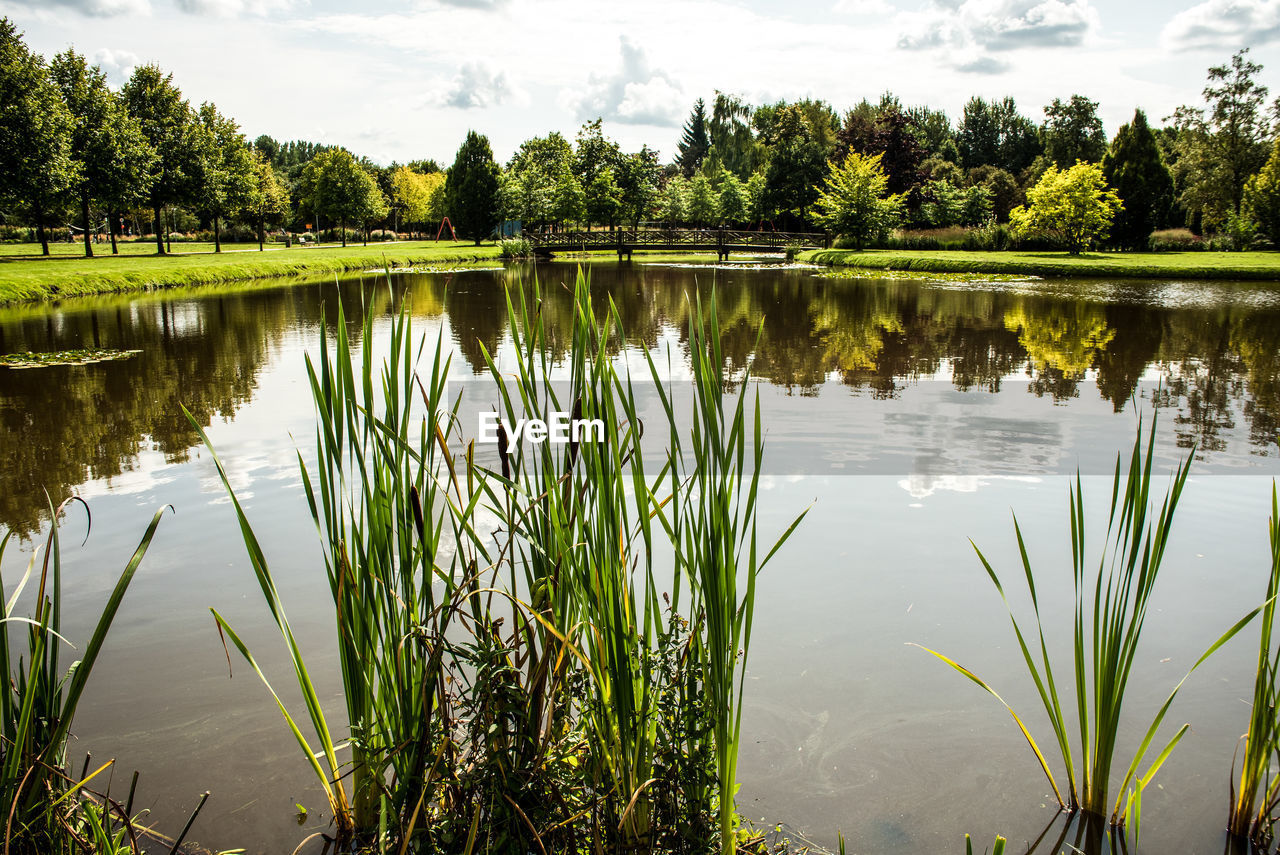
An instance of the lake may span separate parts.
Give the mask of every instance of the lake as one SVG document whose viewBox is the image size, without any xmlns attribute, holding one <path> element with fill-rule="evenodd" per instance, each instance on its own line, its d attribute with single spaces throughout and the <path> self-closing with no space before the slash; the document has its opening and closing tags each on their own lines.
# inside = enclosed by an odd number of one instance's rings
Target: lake
<svg viewBox="0 0 1280 855">
<path fill-rule="evenodd" d="M 944 652 L 983 676 L 1021 713 L 1042 744 L 1052 742 L 1002 604 L 968 539 L 1006 574 L 1015 608 L 1028 615 L 1010 512 L 1015 510 L 1029 544 L 1053 651 L 1067 655 L 1072 607 L 1067 481 L 1080 470 L 1090 520 L 1104 521 L 1115 459 L 1159 413 L 1156 465 L 1160 490 L 1183 455 L 1196 457 L 1130 684 L 1121 752 L 1134 745 L 1165 697 L 1207 645 L 1263 599 L 1270 562 L 1267 525 L 1280 405 L 1280 288 L 1264 284 L 1046 280 L 954 281 L 890 278 L 826 278 L 811 267 L 665 264 L 593 264 L 592 294 L 615 301 L 631 343 L 617 358 L 638 367 L 643 348 L 658 355 L 673 382 L 687 377 L 687 301 L 695 289 L 718 294 L 725 359 L 736 372 L 751 364 L 767 431 L 761 524 L 777 534 L 806 506 L 810 516 L 761 577 L 747 681 L 738 806 L 750 820 L 784 824 L 827 847 L 840 831 L 860 853 L 961 852 L 966 831 L 983 847 L 1000 832 L 1021 852 L 1054 820 L 1057 805 L 1015 724 L 995 700 L 911 643 Z M 286 853 L 314 829 L 324 803 L 265 687 L 238 658 L 229 666 L 209 608 L 217 608 L 240 632 L 288 703 L 297 704 L 282 645 L 260 596 L 225 492 L 181 405 L 191 410 L 213 441 L 258 532 L 328 708 L 341 714 L 341 685 L 320 542 L 303 497 L 297 456 L 313 460 L 315 421 L 303 358 L 336 323 L 339 298 L 354 333 L 368 311 L 382 336 L 402 301 L 430 343 L 443 334 L 461 389 L 483 371 L 483 348 L 501 358 L 508 341 L 504 286 L 530 289 L 536 275 L 552 329 L 569 323 L 574 266 L 561 264 L 396 275 L 389 290 L 383 276 L 146 294 L 0 309 L 0 353 L 100 347 L 141 351 L 124 361 L 0 372 L 0 525 L 23 536 L 0 567 L 10 592 L 49 521 L 45 497 L 84 496 L 93 520 L 73 508 L 63 530 L 68 638 L 82 642 L 155 509 L 172 504 L 114 626 L 77 717 L 70 757 L 119 758 L 113 792 L 127 790 L 130 772 L 141 770 L 138 800 L 172 834 L 205 789 L 214 793 L 191 834 L 205 846 Z M 1193 726 L 1144 797 L 1142 839 L 1153 851 L 1221 852 L 1233 750 L 1247 725 L 1257 634 L 1247 630 L 1192 676 L 1168 716 L 1165 739 L 1184 721 Z"/>
</svg>

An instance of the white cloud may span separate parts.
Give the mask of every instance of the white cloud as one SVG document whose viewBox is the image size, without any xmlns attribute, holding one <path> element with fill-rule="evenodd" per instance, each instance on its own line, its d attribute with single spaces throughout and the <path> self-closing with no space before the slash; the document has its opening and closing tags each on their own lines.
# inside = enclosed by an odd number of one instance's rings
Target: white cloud
<svg viewBox="0 0 1280 855">
<path fill-rule="evenodd" d="M 908 50 L 941 50 L 956 71 L 986 74 L 1000 74 L 1011 69 L 1012 65 L 989 54 L 1026 48 L 1079 48 L 1099 27 L 1099 16 L 1088 0 L 933 0 L 922 13 L 899 16 L 904 25 L 897 47 Z"/>
<path fill-rule="evenodd" d="M 680 87 L 664 72 L 651 69 L 643 49 L 624 36 L 620 40 L 622 63 L 620 70 L 612 75 L 591 74 L 585 91 L 579 96 L 570 96 L 569 101 L 578 120 L 588 121 L 598 117 L 620 123 L 665 126 L 678 126 L 682 117 L 686 100 Z"/>
<path fill-rule="evenodd" d="M 516 93 L 504 71 L 495 71 L 483 62 L 470 62 L 463 65 L 446 90 L 439 92 L 430 100 L 438 105 L 464 109 L 484 108 L 496 106 L 505 103 Z"/>
<path fill-rule="evenodd" d="M 1233 50 L 1243 46 L 1257 46 L 1280 39 L 1280 0 L 1207 0 L 1176 14 L 1165 26 L 1162 33 L 1162 42 L 1171 50 L 1198 49 Z"/>
<path fill-rule="evenodd" d="M 884 0 L 837 0 L 833 8 L 836 13 L 840 14 L 863 17 L 876 16 L 886 16 L 892 14 L 893 8 Z"/>
<path fill-rule="evenodd" d="M 287 11 L 300 5 L 307 5 L 309 0 L 175 0 L 175 4 L 180 10 L 189 14 L 226 18 L 235 18 L 247 15 L 262 17 L 275 13 Z"/>
<path fill-rule="evenodd" d="M 140 63 L 139 57 L 134 53 L 124 50 L 115 50 L 103 48 L 95 52 L 91 58 L 92 62 L 100 67 L 105 74 L 108 82 L 111 86 L 118 87 L 123 85 L 132 74 L 134 70 Z"/>
<path fill-rule="evenodd" d="M 87 16 L 96 17 L 112 17 L 128 15 L 151 15 L 151 6 L 149 0 L 40 0 L 34 3 L 22 0 L 13 4 L 20 8 L 29 7 L 38 11 L 53 6 L 73 10 Z"/>
</svg>

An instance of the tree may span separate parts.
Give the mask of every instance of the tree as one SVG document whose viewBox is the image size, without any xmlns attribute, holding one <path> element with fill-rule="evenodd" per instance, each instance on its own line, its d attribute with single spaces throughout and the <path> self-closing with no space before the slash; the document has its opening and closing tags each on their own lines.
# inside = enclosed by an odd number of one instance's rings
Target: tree
<svg viewBox="0 0 1280 855">
<path fill-rule="evenodd" d="M 741 97 L 716 90 L 708 127 L 708 134 L 711 147 L 708 157 L 714 159 L 717 163 L 740 177 L 746 176 L 759 165 L 761 157 L 758 145 L 750 123 L 754 119 L 751 107 Z"/>
<path fill-rule="evenodd" d="M 447 196 L 446 191 L 446 176 L 444 172 L 438 171 L 424 174 L 427 183 L 428 201 L 426 217 L 427 222 L 432 223 L 443 224 L 443 219 L 446 215 Z"/>
<path fill-rule="evenodd" d="M 686 213 L 687 219 L 698 225 L 708 225 L 717 217 L 718 205 L 714 189 L 710 180 L 705 174 L 700 172 L 689 182 L 688 201 Z"/>
<path fill-rule="evenodd" d="M 321 214 L 338 221 L 342 238 L 342 246 L 346 247 L 346 225 L 349 220 L 360 223 L 367 229 L 368 221 L 386 216 L 387 207 L 385 198 L 372 175 L 345 149 L 330 149 L 319 154 L 308 163 L 302 174 L 303 196 L 309 206 Z"/>
<path fill-rule="evenodd" d="M 245 207 L 249 200 L 254 180 L 254 165 L 248 145 L 236 122 L 222 115 L 212 103 L 204 102 L 198 110 L 199 124 L 196 134 L 191 135 L 199 153 L 194 165 L 195 199 L 197 208 L 212 221 L 215 243 L 215 252 L 221 252 L 220 225 L 224 218 Z"/>
<path fill-rule="evenodd" d="M 903 211 L 903 195 L 888 195 L 888 177 L 881 165 L 881 155 L 868 156 L 851 151 L 839 166 L 833 163 L 815 204 L 818 222 L 830 231 L 853 238 L 857 249 L 861 250 L 867 240 L 887 233 L 901 222 Z"/>
<path fill-rule="evenodd" d="M 1280 138 L 1273 145 L 1270 156 L 1260 172 L 1248 180 L 1244 194 L 1244 209 L 1257 223 L 1261 231 L 1274 247 L 1280 248 Z"/>
<path fill-rule="evenodd" d="M 398 217 L 403 219 L 406 225 L 421 224 L 427 221 L 430 198 L 430 182 L 428 176 L 406 166 L 399 166 L 392 170 L 390 179 L 391 193 L 390 202 Z"/>
<path fill-rule="evenodd" d="M 721 182 L 717 198 L 719 219 L 728 224 L 741 222 L 747 217 L 747 199 L 744 185 L 733 173 L 725 173 Z"/>
<path fill-rule="evenodd" d="M 763 202 L 765 185 L 765 175 L 763 170 L 757 170 L 751 174 L 744 187 L 744 191 L 746 202 L 746 218 L 751 222 L 760 222 L 764 216 Z"/>
<path fill-rule="evenodd" d="M 1074 255 L 1086 250 L 1094 241 L 1105 238 L 1117 213 L 1122 209 L 1121 201 L 1114 191 L 1107 188 L 1100 164 L 1078 162 L 1065 171 L 1050 166 L 1037 184 L 1027 192 L 1027 205 L 1015 208 L 1011 218 L 1015 233 L 1019 235 L 1042 234 L 1058 240 Z"/>
<path fill-rule="evenodd" d="M 290 214 L 290 194 L 283 178 L 260 152 L 255 149 L 251 155 L 250 183 L 243 204 L 242 213 L 256 225 L 261 252 L 264 248 L 266 222 L 278 222 Z"/>
<path fill-rule="evenodd" d="M 689 178 L 699 168 L 710 149 L 710 140 L 708 134 L 704 100 L 699 98 L 695 103 L 688 122 L 684 126 L 681 140 L 677 145 L 678 154 L 675 161 L 685 178 Z"/>
<path fill-rule="evenodd" d="M 123 88 L 122 93 L 129 112 L 139 123 L 143 135 L 156 156 L 147 197 L 153 212 L 158 255 L 165 253 L 161 208 L 181 200 L 190 190 L 195 171 L 193 162 L 195 122 L 191 109 L 172 80 L 172 75 L 166 75 L 154 63 L 137 67 Z"/>
<path fill-rule="evenodd" d="M 558 177 L 555 188 L 554 217 L 559 222 L 577 222 L 583 220 L 586 216 L 586 194 L 580 182 L 570 169 L 565 168 Z"/>
<path fill-rule="evenodd" d="M 453 225 L 464 238 L 471 239 L 478 245 L 488 235 L 498 219 L 497 199 L 499 168 L 493 158 L 488 138 L 470 130 L 458 151 L 446 179 L 446 207 Z"/>
<path fill-rule="evenodd" d="M 1233 54 L 1229 65 L 1211 67 L 1208 71 L 1208 83 L 1203 91 L 1206 108 L 1179 107 L 1172 117 L 1177 133 L 1175 177 L 1182 186 L 1181 201 L 1188 210 L 1197 211 L 1207 226 L 1215 226 L 1225 221 L 1228 210 L 1240 214 L 1245 181 L 1262 166 L 1267 157 L 1266 141 L 1271 131 L 1261 111 L 1269 90 L 1254 80 L 1263 67 L 1247 60 L 1248 47 Z"/>
<path fill-rule="evenodd" d="M 1060 169 L 1068 168 L 1078 160 L 1100 163 L 1107 150 L 1107 142 L 1101 121 L 1097 114 L 1098 103 L 1079 95 L 1072 95 L 1068 103 L 1056 98 L 1044 110 L 1046 119 L 1042 132 L 1045 153 Z"/>
<path fill-rule="evenodd" d="M 998 222 L 1007 222 L 1013 208 L 1023 203 L 1025 196 L 1015 177 L 1003 169 L 991 166 L 981 166 L 969 171 L 968 180 L 969 186 L 983 186 L 991 195 L 992 213 Z"/>
<path fill-rule="evenodd" d="M 667 223 L 672 224 L 682 222 L 687 219 L 689 189 L 689 181 L 678 174 L 668 179 L 660 194 L 658 201 L 659 216 Z"/>
<path fill-rule="evenodd" d="M 588 221 L 613 226 L 622 212 L 622 192 L 618 185 L 612 167 L 607 167 L 596 173 L 590 185 L 585 188 L 585 207 Z"/>
<path fill-rule="evenodd" d="M 74 167 L 72 189 L 79 208 L 86 257 L 93 257 L 89 207 L 95 200 L 108 204 L 107 216 L 114 251 L 116 250 L 114 216 L 119 209 L 138 203 L 144 193 L 155 158 L 137 123 L 107 86 L 105 76 L 97 66 L 89 66 L 83 57 L 70 49 L 55 56 L 49 70 L 73 121 L 69 153 Z"/>
<path fill-rule="evenodd" d="M 1171 175 L 1162 160 L 1160 150 L 1143 111 L 1136 109 L 1132 122 L 1121 127 L 1102 162 L 1103 174 L 1108 185 L 1115 189 L 1125 206 L 1118 215 L 1112 230 L 1112 238 L 1123 247 L 1145 248 L 1152 232 L 1165 226 L 1173 200 L 1174 186 Z"/>
<path fill-rule="evenodd" d="M 763 139 L 770 152 L 765 181 L 764 206 L 767 211 L 805 222 L 808 218 L 809 210 L 819 194 L 818 186 L 827 164 L 822 147 L 814 136 L 808 120 L 799 108 L 793 105 L 781 108 Z"/>
<path fill-rule="evenodd" d="M 891 105 L 875 111 L 873 119 L 868 122 L 864 111 L 854 109 L 846 114 L 843 126 L 838 136 L 839 145 L 837 151 L 840 156 L 850 150 L 866 155 L 883 153 L 882 166 L 889 178 L 889 188 L 891 193 L 906 193 L 916 190 L 926 180 L 921 167 L 929 152 L 921 141 L 922 135 L 912 118 Z"/>
<path fill-rule="evenodd" d="M 598 118 L 590 122 L 584 123 L 577 133 L 572 169 L 589 195 L 598 174 L 606 169 L 616 172 L 622 157 L 618 144 L 604 136 L 602 129 L 602 120 Z"/>
<path fill-rule="evenodd" d="M 536 137 L 524 142 L 510 160 L 503 178 L 503 213 L 508 217 L 534 223 L 546 223 L 556 218 L 556 190 L 564 173 L 571 170 L 574 149 L 557 131 L 545 137 Z"/>
<path fill-rule="evenodd" d="M 638 225 L 639 221 L 647 216 L 657 197 L 661 168 L 658 161 L 658 153 L 644 145 L 639 152 L 623 156 L 616 173 L 620 194 L 622 218 Z"/>
<path fill-rule="evenodd" d="M 59 197 L 76 179 L 76 166 L 71 153 L 73 120 L 42 58 L 29 50 L 14 26 L 7 18 L 0 18 L 0 195 L 29 208 L 44 255 L 50 255 L 45 224 Z"/>
<path fill-rule="evenodd" d="M 957 145 L 961 165 L 967 169 L 983 165 L 993 165 L 1015 174 L 1020 173 L 1042 152 L 1036 125 L 1018 113 L 1014 99 L 1010 97 L 990 102 L 976 96 L 966 103 L 957 136 Z"/>
</svg>

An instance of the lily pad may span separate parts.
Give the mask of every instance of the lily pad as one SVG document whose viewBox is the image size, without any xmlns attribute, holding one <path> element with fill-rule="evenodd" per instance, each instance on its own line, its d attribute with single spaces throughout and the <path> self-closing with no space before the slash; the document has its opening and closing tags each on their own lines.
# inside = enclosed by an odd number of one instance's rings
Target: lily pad
<svg viewBox="0 0 1280 855">
<path fill-rule="evenodd" d="M 81 365 L 127 358 L 142 351 L 137 349 L 127 350 L 91 348 L 49 352 L 23 352 L 0 355 L 0 367 L 18 369 L 58 366 Z"/>
</svg>

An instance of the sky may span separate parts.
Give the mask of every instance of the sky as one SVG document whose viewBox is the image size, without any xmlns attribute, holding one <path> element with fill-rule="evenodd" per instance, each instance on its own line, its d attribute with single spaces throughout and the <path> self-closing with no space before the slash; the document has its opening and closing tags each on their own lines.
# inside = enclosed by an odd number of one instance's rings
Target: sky
<svg viewBox="0 0 1280 855">
<path fill-rule="evenodd" d="M 342 145 L 381 164 L 432 157 L 446 166 L 469 129 L 488 135 L 497 158 L 504 162 L 524 139 L 557 130 L 571 139 L 582 123 L 600 116 L 606 132 L 630 152 L 647 143 L 669 161 L 694 101 L 726 90 L 756 104 L 807 97 L 824 99 L 839 111 L 890 90 L 906 105 L 927 104 L 957 119 L 967 98 L 1014 96 L 1023 114 L 1040 123 L 1045 103 L 1079 93 L 1096 101 L 1108 135 L 1142 106 L 1156 126 L 1180 104 L 1199 104 L 1208 66 L 1223 64 L 1242 46 L 1264 67 L 1260 80 L 1280 95 L 1280 0 L 705 0 L 416 0 L 337 3 L 330 0 L 0 0 L 0 14 L 14 21 L 32 48 L 47 58 L 71 46 L 101 66 L 113 84 L 120 84 L 136 65 L 154 61 L 167 71 L 194 105 L 211 100 L 246 133 Z"/>
</svg>

